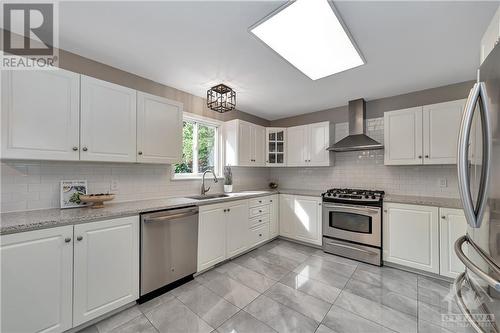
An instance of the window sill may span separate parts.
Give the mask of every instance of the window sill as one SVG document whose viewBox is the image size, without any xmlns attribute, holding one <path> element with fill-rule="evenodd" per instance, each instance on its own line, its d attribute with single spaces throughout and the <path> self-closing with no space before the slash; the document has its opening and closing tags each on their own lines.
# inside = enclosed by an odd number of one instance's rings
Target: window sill
<svg viewBox="0 0 500 333">
<path fill-rule="evenodd" d="M 175 181 L 192 180 L 202 180 L 202 174 L 198 175 L 175 175 L 175 174 L 171 176 L 171 181 Z M 205 177 L 206 180 L 214 179 L 214 178 L 212 174 L 208 175 L 208 173 Z M 217 176 L 217 180 L 221 180 L 221 177 Z"/>
</svg>

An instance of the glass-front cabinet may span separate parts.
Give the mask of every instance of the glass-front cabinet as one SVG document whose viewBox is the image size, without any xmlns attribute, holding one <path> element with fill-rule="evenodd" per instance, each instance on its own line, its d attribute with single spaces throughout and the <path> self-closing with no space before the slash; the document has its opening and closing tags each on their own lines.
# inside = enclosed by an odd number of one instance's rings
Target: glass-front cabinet
<svg viewBox="0 0 500 333">
<path fill-rule="evenodd" d="M 286 166 L 286 158 L 285 154 L 286 148 L 286 128 L 266 128 L 266 166 Z"/>
</svg>

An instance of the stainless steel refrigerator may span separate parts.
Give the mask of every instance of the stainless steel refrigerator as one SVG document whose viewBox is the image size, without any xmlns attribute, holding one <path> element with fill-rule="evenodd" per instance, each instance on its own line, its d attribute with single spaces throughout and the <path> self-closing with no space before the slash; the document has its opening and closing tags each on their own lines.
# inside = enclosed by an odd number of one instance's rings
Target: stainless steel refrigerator
<svg viewBox="0 0 500 333">
<path fill-rule="evenodd" d="M 458 276 L 454 284 L 455 298 L 463 314 L 463 319 L 478 332 L 499 332 L 500 322 L 500 45 L 497 45 L 482 64 L 478 74 L 478 80 L 470 92 L 464 111 L 458 143 L 458 172 L 460 197 L 468 225 L 467 234 L 459 239 L 455 245 L 455 252 L 466 268 L 465 272 Z"/>
</svg>

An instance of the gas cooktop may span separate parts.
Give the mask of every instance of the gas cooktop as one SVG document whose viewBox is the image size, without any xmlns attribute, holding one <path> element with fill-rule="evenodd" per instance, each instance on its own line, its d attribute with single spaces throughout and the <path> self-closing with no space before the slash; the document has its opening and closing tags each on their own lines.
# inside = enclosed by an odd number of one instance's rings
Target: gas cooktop
<svg viewBox="0 0 500 333">
<path fill-rule="evenodd" d="M 357 202 L 364 203 L 368 202 L 375 203 L 382 202 L 383 197 L 385 193 L 384 191 L 369 190 L 355 189 L 347 189 L 349 188 L 341 189 L 334 189 L 336 188 L 327 190 L 323 195 L 322 193 L 323 201 L 338 202 L 346 201 L 354 203 Z"/>
</svg>

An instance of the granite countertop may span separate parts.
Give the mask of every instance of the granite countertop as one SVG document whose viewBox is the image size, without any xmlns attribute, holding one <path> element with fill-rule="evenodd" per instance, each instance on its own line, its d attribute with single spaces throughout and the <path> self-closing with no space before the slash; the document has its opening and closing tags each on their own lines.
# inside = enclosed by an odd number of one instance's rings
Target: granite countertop
<svg viewBox="0 0 500 333">
<path fill-rule="evenodd" d="M 4 213 L 0 213 L 0 234 L 7 234 L 66 225 L 71 225 L 105 219 L 137 215 L 143 213 L 161 210 L 192 206 L 199 206 L 224 202 L 242 199 L 246 199 L 278 193 L 277 191 L 267 190 L 261 191 L 247 191 L 232 193 L 227 197 L 204 200 L 197 200 L 184 197 L 167 198 L 114 203 L 106 203 L 104 208 L 98 209 L 93 209 L 89 207 L 82 208 L 62 209 L 57 208 L 38 210 Z"/>
<path fill-rule="evenodd" d="M 429 197 L 419 196 L 395 195 L 388 194 L 384 196 L 384 202 L 421 205 L 451 208 L 461 209 L 462 205 L 460 199 L 456 198 Z"/>
</svg>

